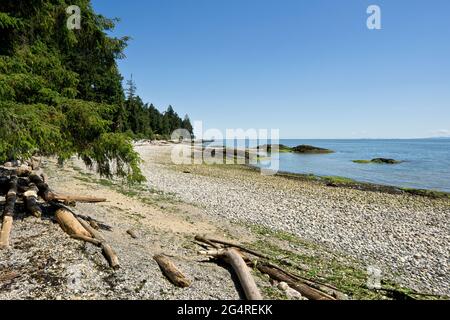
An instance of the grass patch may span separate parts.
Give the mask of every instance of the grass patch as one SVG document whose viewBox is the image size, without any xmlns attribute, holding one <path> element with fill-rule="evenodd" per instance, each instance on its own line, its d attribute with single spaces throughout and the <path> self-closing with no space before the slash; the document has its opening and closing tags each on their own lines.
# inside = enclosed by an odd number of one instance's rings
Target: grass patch
<svg viewBox="0 0 450 320">
<path fill-rule="evenodd" d="M 433 198 L 440 199 L 438 198 L 450 199 L 450 193 L 433 190 L 418 189 L 410 188 L 401 188 L 401 190 L 407 193 L 412 195 L 416 195 Z"/>
<path fill-rule="evenodd" d="M 287 232 L 279 231 L 275 231 L 268 228 L 256 225 L 249 225 L 250 230 L 257 235 L 258 240 L 245 246 L 261 252 L 273 258 L 272 262 L 280 266 L 285 270 L 306 278 L 335 286 L 341 291 L 353 299 L 362 300 L 383 300 L 394 299 L 398 300 L 411 298 L 426 299 L 441 299 L 444 297 L 428 296 L 420 296 L 412 289 L 402 287 L 389 280 L 385 279 L 381 282 L 383 290 L 372 290 L 367 287 L 368 276 L 364 267 L 356 260 L 350 257 L 338 255 L 319 245 L 305 241 L 294 235 Z M 271 287 L 264 289 L 264 293 L 271 297 L 277 298 L 280 294 L 276 288 Z M 285 248 L 291 248 L 293 243 L 298 249 L 291 250 Z M 289 260 L 289 265 L 284 264 Z M 276 242 L 281 240 L 281 244 Z M 282 245 L 283 241 L 286 245 Z"/>
</svg>

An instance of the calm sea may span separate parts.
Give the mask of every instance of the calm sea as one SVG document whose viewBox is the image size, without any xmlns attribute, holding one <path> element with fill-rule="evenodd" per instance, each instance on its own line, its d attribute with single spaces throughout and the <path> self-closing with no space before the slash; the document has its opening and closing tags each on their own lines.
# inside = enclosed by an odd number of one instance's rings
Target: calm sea
<svg viewBox="0 0 450 320">
<path fill-rule="evenodd" d="M 305 174 L 313 174 L 321 176 L 338 176 L 350 178 L 359 181 L 402 187 L 428 189 L 450 192 L 450 139 L 425 139 L 403 140 L 314 140 L 289 139 L 280 141 L 280 143 L 291 147 L 304 144 L 330 149 L 337 152 L 332 154 L 308 155 L 285 153 L 280 153 L 280 171 Z M 380 158 L 390 158 L 404 161 L 403 163 L 394 165 L 364 164 L 355 164 L 352 160 Z M 256 147 L 257 141 L 247 142 L 247 147 Z M 232 141 L 226 141 L 228 146 L 233 145 Z"/>
</svg>

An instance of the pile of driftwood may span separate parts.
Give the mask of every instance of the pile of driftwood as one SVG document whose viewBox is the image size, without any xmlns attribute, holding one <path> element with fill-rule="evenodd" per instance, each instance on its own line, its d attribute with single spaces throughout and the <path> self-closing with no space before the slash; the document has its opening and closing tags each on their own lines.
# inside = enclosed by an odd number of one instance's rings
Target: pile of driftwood
<svg viewBox="0 0 450 320">
<path fill-rule="evenodd" d="M 202 236 L 196 236 L 195 241 L 198 245 L 202 246 L 205 250 L 199 250 L 199 254 L 209 257 L 209 259 L 216 259 L 221 260 L 231 265 L 238 278 L 246 298 L 249 300 L 263 300 L 262 296 L 251 273 L 251 269 L 256 269 L 260 272 L 267 275 L 273 280 L 285 285 L 280 287 L 287 292 L 294 292 L 297 297 L 303 297 L 309 300 L 348 300 L 347 295 L 343 293 L 333 286 L 310 279 L 296 275 L 270 262 L 270 257 L 261 253 L 235 243 L 215 239 Z M 157 255 L 154 257 L 163 272 L 172 283 L 180 287 L 185 287 L 190 286 L 191 282 L 166 255 Z"/>
<path fill-rule="evenodd" d="M 94 244 L 102 249 L 102 251 L 110 266 L 115 269 L 119 268 L 119 264 L 117 256 L 105 239 L 99 229 L 111 229 L 108 226 L 91 218 L 78 214 L 69 206 L 74 206 L 77 202 L 84 203 L 95 203 L 107 201 L 104 199 L 92 197 L 67 195 L 57 193 L 48 187 L 46 176 L 40 170 L 40 159 L 33 158 L 25 163 L 15 162 L 9 162 L 0 167 L 0 196 L 6 197 L 2 204 L 4 208 L 2 215 L 2 220 L 0 236 L 0 249 L 4 249 L 10 247 L 10 238 L 17 204 L 22 204 L 27 212 L 36 217 L 40 218 L 43 212 L 42 208 L 44 204 L 50 207 L 54 213 L 54 220 L 60 225 L 62 229 L 74 239 Z"/>
</svg>

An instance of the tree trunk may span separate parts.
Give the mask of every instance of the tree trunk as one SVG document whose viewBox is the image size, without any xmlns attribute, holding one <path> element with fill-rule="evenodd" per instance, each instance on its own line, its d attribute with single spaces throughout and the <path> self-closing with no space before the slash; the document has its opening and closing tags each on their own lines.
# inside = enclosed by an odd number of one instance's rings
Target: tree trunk
<svg viewBox="0 0 450 320">
<path fill-rule="evenodd" d="M 185 288 L 186 287 L 190 286 L 191 282 L 176 266 L 168 257 L 162 254 L 158 254 L 160 255 L 155 255 L 153 258 L 158 264 L 163 272 L 171 282 L 177 286 Z"/>
</svg>

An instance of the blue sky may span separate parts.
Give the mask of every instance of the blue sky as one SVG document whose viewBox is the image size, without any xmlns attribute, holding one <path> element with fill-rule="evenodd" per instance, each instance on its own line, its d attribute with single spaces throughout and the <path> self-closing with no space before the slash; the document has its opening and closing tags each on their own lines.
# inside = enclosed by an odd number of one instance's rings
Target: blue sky
<svg viewBox="0 0 450 320">
<path fill-rule="evenodd" d="M 131 0 L 93 0 L 93 5 L 97 12 L 109 17 L 117 17 L 121 20 L 112 34 L 116 36 L 130 35 L 133 39 L 126 51 L 127 58 L 118 63 L 125 79 L 132 74 L 142 98 L 164 110 L 170 103 L 180 115 L 189 114 L 192 120 L 202 120 L 205 128 L 280 129 L 281 138 L 406 138 L 450 135 L 450 0 L 370 0 Z M 382 30 L 367 30 L 367 7 L 372 4 L 380 5 L 382 15 Z"/>
</svg>

